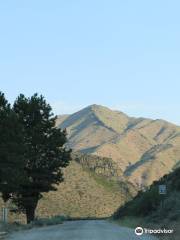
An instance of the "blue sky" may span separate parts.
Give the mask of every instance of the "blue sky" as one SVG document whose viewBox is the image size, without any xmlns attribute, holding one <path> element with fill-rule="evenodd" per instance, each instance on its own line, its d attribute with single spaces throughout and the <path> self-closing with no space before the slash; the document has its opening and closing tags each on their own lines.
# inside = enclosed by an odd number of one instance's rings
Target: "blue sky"
<svg viewBox="0 0 180 240">
<path fill-rule="evenodd" d="M 20 92 L 28 96 L 35 92 L 42 93 L 53 106 L 55 113 L 71 113 L 83 107 L 94 103 L 103 105 L 123 111 L 133 116 L 141 116 L 155 118 L 162 118 L 180 124 L 179 106 L 180 102 L 180 17 L 179 13 L 180 1 L 153 0 L 149 1 L 131 0 L 122 1 L 118 0 L 50 0 L 33 0 L 29 1 L 7 0 L 0 2 L 0 90 L 6 93 L 7 98 L 12 102 Z"/>
</svg>

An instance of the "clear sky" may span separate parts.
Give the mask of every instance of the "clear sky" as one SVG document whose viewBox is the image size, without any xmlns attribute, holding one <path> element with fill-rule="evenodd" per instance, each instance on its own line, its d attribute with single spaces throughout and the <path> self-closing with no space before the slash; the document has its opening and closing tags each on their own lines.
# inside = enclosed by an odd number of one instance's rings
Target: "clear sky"
<svg viewBox="0 0 180 240">
<path fill-rule="evenodd" d="M 71 113 L 83 107 L 94 103 L 103 105 L 123 111 L 133 116 L 141 116 L 155 118 L 162 118 L 180 124 L 180 16 L 179 12 L 180 6 L 180 1 L 176 0 L 107 0 L 32 0 L 28 1 L 22 0 L 6 0 L 0 2 L 0 88 L 11 102 L 16 98 L 19 93 L 23 93 L 28 96 L 35 92 L 42 93 L 52 105 L 56 114 Z"/>
</svg>

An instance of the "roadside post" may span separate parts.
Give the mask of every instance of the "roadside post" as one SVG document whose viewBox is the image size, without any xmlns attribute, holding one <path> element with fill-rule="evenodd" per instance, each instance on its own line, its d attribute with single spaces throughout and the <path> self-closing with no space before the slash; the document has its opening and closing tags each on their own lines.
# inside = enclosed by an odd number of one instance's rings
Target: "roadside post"
<svg viewBox="0 0 180 240">
<path fill-rule="evenodd" d="M 8 208 L 4 207 L 2 209 L 2 221 L 5 223 L 9 222 L 8 221 Z"/>
<path fill-rule="evenodd" d="M 164 199 L 167 193 L 167 187 L 164 183 L 164 185 L 159 185 L 159 194 L 162 195 L 161 206 L 163 209 L 164 207 Z"/>
</svg>

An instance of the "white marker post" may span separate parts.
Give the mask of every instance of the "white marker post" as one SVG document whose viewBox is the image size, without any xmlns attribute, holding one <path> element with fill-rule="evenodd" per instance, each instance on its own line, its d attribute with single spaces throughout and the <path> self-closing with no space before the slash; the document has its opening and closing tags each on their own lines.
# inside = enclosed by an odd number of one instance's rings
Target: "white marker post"
<svg viewBox="0 0 180 240">
<path fill-rule="evenodd" d="M 7 223 L 8 219 L 8 208 L 2 208 L 2 221 L 5 223 Z"/>
</svg>

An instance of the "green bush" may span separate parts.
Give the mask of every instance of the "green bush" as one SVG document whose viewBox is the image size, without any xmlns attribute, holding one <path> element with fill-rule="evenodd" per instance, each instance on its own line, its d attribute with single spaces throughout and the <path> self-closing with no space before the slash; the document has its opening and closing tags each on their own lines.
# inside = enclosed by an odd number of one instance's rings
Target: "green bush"
<svg viewBox="0 0 180 240">
<path fill-rule="evenodd" d="M 170 196 L 165 199 L 157 210 L 155 214 L 159 219 L 168 218 L 171 220 L 176 220 L 180 218 L 180 193 L 173 191 Z"/>
<path fill-rule="evenodd" d="M 158 181 L 154 182 L 149 189 L 145 192 L 139 192 L 135 198 L 127 203 L 122 207 L 120 207 L 114 215 L 114 218 L 117 219 L 127 216 L 143 217 L 148 216 L 153 220 L 153 219 L 157 221 L 159 219 L 168 218 L 172 220 L 175 220 L 180 219 L 180 167 L 173 172 L 168 175 L 166 175 Z M 159 185 L 161 185 L 164 184 L 167 186 L 167 191 L 168 191 L 166 195 L 160 195 L 158 191 L 159 191 Z"/>
<path fill-rule="evenodd" d="M 118 210 L 115 214 L 115 218 L 118 218 L 124 216 L 137 216 L 142 217 L 147 215 L 153 212 L 159 206 L 161 202 L 162 196 L 159 195 L 157 186 L 152 186 L 151 189 L 145 192 L 139 192 L 137 196 L 131 201 L 126 204 Z"/>
</svg>

